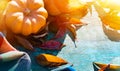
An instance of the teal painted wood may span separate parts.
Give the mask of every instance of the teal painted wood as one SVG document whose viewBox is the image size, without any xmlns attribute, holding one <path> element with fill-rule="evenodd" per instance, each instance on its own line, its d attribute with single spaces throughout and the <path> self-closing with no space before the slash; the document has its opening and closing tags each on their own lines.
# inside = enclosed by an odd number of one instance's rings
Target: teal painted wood
<svg viewBox="0 0 120 71">
<path fill-rule="evenodd" d="M 92 15 L 88 14 L 87 16 L 82 19 L 83 21 L 88 22 L 88 25 L 81 28 L 77 31 L 77 38 L 75 44 L 76 42 L 77 47 L 76 49 L 74 44 L 68 35 L 66 35 L 64 42 L 65 45 L 66 43 L 66 47 L 64 47 L 61 51 L 57 51 L 41 50 L 38 49 L 37 51 L 39 52 L 32 53 L 32 55 L 30 56 L 35 55 L 37 55 L 41 53 L 48 53 L 56 55 L 64 59 L 73 64 L 73 68 L 77 69 L 75 70 L 78 71 L 94 71 L 93 67 L 92 62 L 100 62 L 105 63 L 120 64 L 120 42 L 116 42 L 109 40 L 107 36 L 104 34 L 101 21 L 100 20 L 97 16 L 97 14 L 93 9 L 93 13 Z M 33 63 L 32 67 L 33 71 L 40 71 L 37 69 L 42 69 L 40 68 L 47 69 L 47 68 L 42 68 L 44 67 L 37 66 L 35 61 L 33 61 Z M 47 70 L 41 70 L 44 71 L 49 71 Z M 34 57 L 32 57 L 30 57 L 32 58 Z"/>
</svg>

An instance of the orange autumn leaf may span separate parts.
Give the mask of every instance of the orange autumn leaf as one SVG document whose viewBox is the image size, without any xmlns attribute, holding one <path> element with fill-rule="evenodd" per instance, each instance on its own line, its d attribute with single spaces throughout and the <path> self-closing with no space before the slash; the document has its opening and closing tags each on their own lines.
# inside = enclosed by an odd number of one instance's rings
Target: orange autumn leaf
<svg viewBox="0 0 120 71">
<path fill-rule="evenodd" d="M 107 65 L 99 69 L 99 71 L 104 71 L 109 70 L 110 66 L 110 64 Z"/>
<path fill-rule="evenodd" d="M 93 65 L 95 70 L 104 69 L 106 68 L 111 71 L 119 71 L 120 70 L 120 66 L 119 65 L 111 64 L 109 64 L 111 65 L 102 63 L 94 62 L 93 61 Z"/>
<path fill-rule="evenodd" d="M 38 63 L 43 66 L 52 67 L 56 67 L 62 65 L 69 63 L 68 62 L 59 57 L 53 55 L 47 54 L 41 54 L 36 57 Z"/>
</svg>

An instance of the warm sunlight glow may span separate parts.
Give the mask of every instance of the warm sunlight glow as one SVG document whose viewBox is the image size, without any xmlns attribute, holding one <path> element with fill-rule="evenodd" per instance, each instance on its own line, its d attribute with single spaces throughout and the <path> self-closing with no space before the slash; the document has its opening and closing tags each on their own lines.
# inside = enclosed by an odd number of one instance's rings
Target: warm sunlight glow
<svg viewBox="0 0 120 71">
<path fill-rule="evenodd" d="M 105 0 L 108 1 L 109 4 L 115 5 L 119 5 L 120 7 L 120 0 Z"/>
<path fill-rule="evenodd" d="M 115 10 L 119 10 L 120 12 L 120 0 L 97 0 L 99 3 L 100 1 L 100 3 L 103 7 L 108 8 Z"/>
<path fill-rule="evenodd" d="M 69 4 L 70 8 L 75 9 L 82 7 L 85 3 L 83 2 L 78 1 L 80 0 L 69 0 Z"/>
</svg>

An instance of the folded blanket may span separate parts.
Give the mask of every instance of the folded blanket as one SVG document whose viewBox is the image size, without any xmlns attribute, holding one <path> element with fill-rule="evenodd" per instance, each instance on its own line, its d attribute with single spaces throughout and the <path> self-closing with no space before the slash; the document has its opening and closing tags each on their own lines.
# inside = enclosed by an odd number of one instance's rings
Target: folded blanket
<svg viewBox="0 0 120 71">
<path fill-rule="evenodd" d="M 29 55 L 26 53 L 24 53 L 21 57 L 13 60 L 7 61 L 7 62 L 3 60 L 0 61 L 0 71 L 30 71 L 31 67 L 31 61 Z M 9 58 L 8 57 L 8 59 L 9 59 Z"/>
</svg>

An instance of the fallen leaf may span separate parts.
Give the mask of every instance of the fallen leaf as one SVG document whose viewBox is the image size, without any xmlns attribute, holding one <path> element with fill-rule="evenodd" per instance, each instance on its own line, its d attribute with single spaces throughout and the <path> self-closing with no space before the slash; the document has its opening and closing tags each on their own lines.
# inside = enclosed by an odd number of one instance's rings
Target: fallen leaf
<svg viewBox="0 0 120 71">
<path fill-rule="evenodd" d="M 76 27 L 75 26 L 71 24 L 72 25 L 67 25 L 67 29 L 69 30 L 72 35 L 73 38 L 71 39 L 74 40 L 76 39 L 76 34 L 77 36 L 76 31 Z"/>
<path fill-rule="evenodd" d="M 55 50 L 60 50 L 63 46 L 64 45 L 60 42 L 55 40 L 51 40 L 44 42 L 41 46 L 40 44 L 40 48 L 44 49 Z"/>
<path fill-rule="evenodd" d="M 110 67 L 110 64 L 106 65 L 108 66 L 104 66 L 100 69 L 97 71 L 108 71 Z"/>
<path fill-rule="evenodd" d="M 68 62 L 61 58 L 50 54 L 41 54 L 36 57 L 38 63 L 43 66 L 51 67 L 55 67 L 63 65 L 68 63 Z"/>
<path fill-rule="evenodd" d="M 61 27 L 63 26 L 59 27 L 59 28 L 54 38 L 52 39 L 59 39 L 65 36 L 66 32 L 66 27 Z"/>
<path fill-rule="evenodd" d="M 18 43 L 22 45 L 24 48 L 29 50 L 34 51 L 34 49 L 32 45 L 28 40 L 24 38 L 19 36 L 15 36 L 16 40 L 17 38 Z"/>
</svg>

